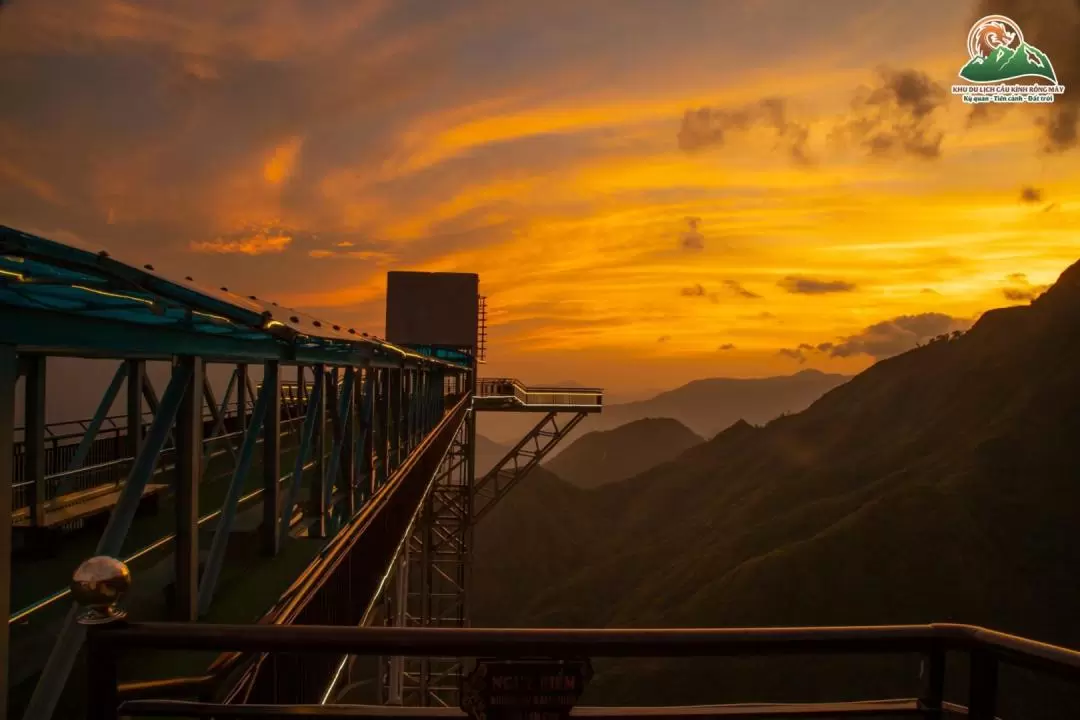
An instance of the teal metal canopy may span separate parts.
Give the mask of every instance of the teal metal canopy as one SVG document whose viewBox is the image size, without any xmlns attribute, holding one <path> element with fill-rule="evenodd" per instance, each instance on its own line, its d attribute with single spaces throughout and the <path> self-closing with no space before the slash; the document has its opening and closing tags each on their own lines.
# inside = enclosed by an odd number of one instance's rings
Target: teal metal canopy
<svg viewBox="0 0 1080 720">
<path fill-rule="evenodd" d="M 88 250 L 52 241 L 0 225 L 0 341 L 26 350 L 90 357 L 165 357 L 188 354 L 225 362 L 276 359 L 287 361 L 355 365 L 365 364 L 399 366 L 403 363 L 469 369 L 469 357 L 442 358 L 418 349 L 400 347 L 347 326 L 323 320 L 252 296 L 241 296 L 226 288 L 214 289 L 197 284 L 190 276 L 179 281 L 146 265 L 139 267 L 119 260 L 105 250 Z"/>
</svg>

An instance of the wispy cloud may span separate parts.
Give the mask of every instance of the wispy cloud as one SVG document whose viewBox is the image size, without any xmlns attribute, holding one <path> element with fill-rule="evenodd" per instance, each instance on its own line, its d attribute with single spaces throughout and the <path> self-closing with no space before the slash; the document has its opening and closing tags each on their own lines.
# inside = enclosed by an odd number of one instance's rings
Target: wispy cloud
<svg viewBox="0 0 1080 720">
<path fill-rule="evenodd" d="M 815 295 L 832 293 L 851 292 L 857 288 L 854 284 L 843 280 L 825 280 L 801 276 L 787 276 L 776 284 L 789 293 Z"/>
<path fill-rule="evenodd" d="M 190 245 L 191 251 L 203 253 L 258 255 L 282 253 L 289 247 L 293 240 L 292 236 L 280 231 L 265 231 L 217 238 L 205 241 L 193 241 Z"/>
</svg>

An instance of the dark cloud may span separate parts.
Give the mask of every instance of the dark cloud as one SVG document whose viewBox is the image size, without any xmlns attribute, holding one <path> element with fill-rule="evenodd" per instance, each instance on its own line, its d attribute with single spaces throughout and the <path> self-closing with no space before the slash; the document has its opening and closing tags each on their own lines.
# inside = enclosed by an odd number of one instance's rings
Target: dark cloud
<svg viewBox="0 0 1080 720">
<path fill-rule="evenodd" d="M 1037 203 L 1041 202 L 1043 195 L 1042 191 L 1038 188 L 1030 186 L 1025 186 L 1021 189 L 1020 200 L 1024 203 Z"/>
<path fill-rule="evenodd" d="M 854 284 L 840 280 L 824 280 L 799 276 L 787 276 L 776 284 L 791 294 L 823 294 L 839 292 L 851 292 L 857 288 Z"/>
<path fill-rule="evenodd" d="M 809 162 L 806 146 L 809 135 L 808 127 L 790 118 L 786 99 L 777 97 L 763 99 L 755 103 L 734 109 L 707 107 L 685 110 L 677 141 L 681 150 L 691 152 L 711 147 L 723 146 L 731 133 L 745 132 L 755 127 L 765 127 L 775 131 L 780 149 L 784 150 L 795 161 L 801 164 Z"/>
<path fill-rule="evenodd" d="M 681 247 L 685 250 L 697 251 L 703 249 L 705 245 L 705 240 L 704 235 L 700 232 L 699 227 L 701 219 L 696 217 L 686 217 L 685 221 L 687 225 L 687 229 L 683 231 L 680 237 Z"/>
<path fill-rule="evenodd" d="M 849 357 L 857 355 L 867 355 L 879 360 L 908 351 L 924 341 L 938 336 L 968 329 L 971 325 L 970 321 L 939 313 L 924 313 L 922 314 L 901 316 L 874 324 L 860 332 L 841 339 L 837 342 L 823 342 L 817 345 L 801 344 L 797 348 L 780 350 L 781 355 L 804 362 L 810 354 L 817 353 L 833 357 Z"/>
<path fill-rule="evenodd" d="M 980 0 L 973 14 L 973 20 L 991 14 L 1003 14 L 1015 21 L 1021 28 L 1026 41 L 1046 53 L 1051 60 L 1059 83 L 1066 87 L 1066 92 L 1056 96 L 1055 101 L 1044 109 L 1045 114 L 1039 123 L 1043 130 L 1044 151 L 1061 152 L 1077 147 L 1080 122 L 1080 94 L 1071 91 L 1080 81 L 1080 12 L 1080 3 L 1075 0 Z M 1025 106 L 1023 110 L 1035 110 Z"/>
<path fill-rule="evenodd" d="M 783 348 L 778 351 L 779 355 L 793 359 L 802 364 L 806 362 L 807 358 L 805 354 L 802 350 L 796 349 Z"/>
<path fill-rule="evenodd" d="M 718 351 L 731 351 L 737 349 L 735 345 L 730 343 L 726 343 L 719 346 Z"/>
<path fill-rule="evenodd" d="M 700 284 L 696 284 L 689 287 L 685 287 L 680 290 L 680 294 L 685 297 L 703 297 L 707 295 L 706 289 Z"/>
<path fill-rule="evenodd" d="M 969 129 L 984 125 L 991 124 L 998 121 L 1003 118 L 1010 108 L 1009 104 L 995 103 L 988 103 L 984 104 L 973 105 L 969 111 L 966 124 Z"/>
<path fill-rule="evenodd" d="M 1049 285 L 1032 285 L 1024 273 L 1014 273 L 1009 275 L 1005 279 L 1009 284 L 1002 289 L 1002 294 L 1005 299 L 1014 302 L 1029 302 L 1035 299 L 1049 288 Z"/>
<path fill-rule="evenodd" d="M 762 296 L 746 288 L 735 280 L 729 280 L 723 280 L 723 285 L 730 291 L 736 295 L 748 299 L 760 299 Z"/>
<path fill-rule="evenodd" d="M 1037 298 L 1040 294 L 1046 290 L 1050 286 L 1035 286 L 1028 288 L 1002 288 L 1002 294 L 1005 299 L 1014 302 L 1028 302 Z"/>
<path fill-rule="evenodd" d="M 914 70 L 896 70 L 882 67 L 877 70 L 878 82 L 875 86 L 859 88 L 853 101 L 850 116 L 834 130 L 833 139 L 840 142 L 856 144 L 872 156 L 891 157 L 906 155 L 928 159 L 938 158 L 944 133 L 935 127 L 936 112 L 945 103 L 947 96 L 945 89 L 924 73 Z"/>
</svg>

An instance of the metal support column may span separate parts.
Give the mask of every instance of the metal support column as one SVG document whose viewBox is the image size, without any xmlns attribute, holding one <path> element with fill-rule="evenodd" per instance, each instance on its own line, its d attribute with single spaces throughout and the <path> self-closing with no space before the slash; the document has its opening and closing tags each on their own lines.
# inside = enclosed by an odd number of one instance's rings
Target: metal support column
<svg viewBox="0 0 1080 720">
<path fill-rule="evenodd" d="M 33 526 L 43 529 L 46 525 L 46 508 L 48 500 L 46 481 L 45 452 L 45 434 L 46 356 L 36 355 L 23 355 L 26 370 L 24 391 L 25 459 L 24 480 L 30 483 L 29 488 L 30 519 Z"/>
<path fill-rule="evenodd" d="M 377 379 L 377 370 L 369 367 L 364 370 L 363 424 L 361 429 L 362 437 L 362 443 L 360 457 L 360 463 L 363 473 L 361 480 L 363 494 L 362 503 L 374 494 L 376 488 L 375 447 L 375 425 L 376 395 L 378 390 Z"/>
<path fill-rule="evenodd" d="M 280 549 L 279 537 L 277 524 L 280 511 L 279 479 L 281 475 L 280 442 L 281 434 L 281 382 L 280 365 L 277 360 L 271 360 L 264 363 L 263 378 L 263 385 L 267 390 L 267 401 L 263 427 L 263 471 L 262 496 L 263 518 L 260 530 L 262 550 L 265 555 L 276 556 Z"/>
<path fill-rule="evenodd" d="M 388 476 L 401 465 L 401 425 L 402 409 L 403 369 L 394 369 L 389 371 L 389 402 L 388 427 L 388 455 L 390 459 L 388 466 Z"/>
<path fill-rule="evenodd" d="M 11 345 L 0 345 L 0 616 L 10 617 L 11 558 L 12 542 L 11 512 L 13 485 L 13 468 L 15 387 L 18 376 L 18 366 L 15 347 Z M 0 683 L 0 719 L 6 716 L 9 669 L 9 625 L 5 621 L 0 629 Z"/>
<path fill-rule="evenodd" d="M 356 485 L 356 465 L 355 456 L 357 432 L 357 424 L 356 420 L 359 407 L 359 395 L 357 379 L 360 372 L 355 368 L 350 367 L 345 369 L 345 383 L 350 389 L 345 406 L 345 416 L 343 420 L 341 458 L 341 484 L 345 493 L 345 506 L 344 511 L 346 518 L 352 518 L 356 509 L 355 489 Z"/>
<path fill-rule="evenodd" d="M 392 612 L 392 620 L 386 624 L 398 627 L 405 627 L 407 620 L 407 610 L 409 570 L 409 543 L 402 544 L 402 549 L 397 560 L 393 590 L 394 596 L 391 604 Z M 396 705 L 403 705 L 403 697 L 405 666 L 405 658 L 401 656 L 390 657 L 389 668 L 389 678 L 387 698 L 387 704 Z"/>
<path fill-rule="evenodd" d="M 390 384 L 389 379 L 391 370 L 384 368 L 379 370 L 379 430 L 377 456 L 376 460 L 378 472 L 377 479 L 377 486 L 381 487 L 388 478 L 391 472 L 389 467 L 390 457 L 389 451 L 390 435 L 389 429 L 390 425 Z"/>
<path fill-rule="evenodd" d="M 474 431 L 470 427 L 470 421 L 467 417 L 460 427 L 433 481 L 432 488 L 425 501 L 418 523 L 404 548 L 409 548 L 408 587 L 404 619 L 409 626 L 459 628 L 468 626 L 468 609 L 469 565 L 471 546 L 469 443 Z M 392 698 L 396 675 L 401 679 L 403 704 L 413 706 L 457 707 L 463 665 L 459 658 L 407 658 L 399 669 L 391 659 L 387 666 L 387 697 Z"/>
<path fill-rule="evenodd" d="M 328 414 L 327 405 L 333 401 L 336 390 L 333 373 L 328 373 L 323 365 L 313 366 L 314 383 L 322 387 L 322 392 L 317 394 L 313 392 L 312 402 L 315 402 L 315 416 L 311 452 L 314 465 L 310 492 L 305 504 L 305 515 L 316 519 L 310 531 L 315 537 L 326 537 L 326 508 L 323 501 L 326 496 L 326 485 L 332 481 L 327 476 L 326 447 Z"/>
<path fill-rule="evenodd" d="M 248 367 L 245 363 L 236 365 L 237 389 L 237 431 L 242 432 L 246 430 L 248 426 L 248 385 L 250 381 L 248 373 Z M 255 396 L 250 399 L 255 400 Z"/>
<path fill-rule="evenodd" d="M 198 546 L 199 490 L 203 425 L 202 413 L 205 377 L 203 359 L 186 355 L 178 359 L 178 364 L 189 368 L 190 376 L 187 388 L 177 414 L 176 423 L 175 484 L 176 494 L 175 587 L 175 618 L 181 621 L 194 621 L 198 619 L 198 598 L 199 552 Z"/>
<path fill-rule="evenodd" d="M 301 486 L 304 478 L 304 467 L 311 452 L 316 420 L 320 408 L 323 402 L 323 366 L 315 366 L 314 371 L 315 378 L 310 396 L 306 397 L 306 413 L 301 431 L 300 441 L 291 478 L 285 493 L 285 500 L 281 509 L 280 524 L 278 530 L 280 544 L 284 545 L 288 537 Z"/>
<path fill-rule="evenodd" d="M 126 407 L 128 456 L 133 458 L 137 457 L 141 448 L 143 439 L 143 426 L 142 421 L 143 405 L 142 389 L 146 380 L 145 371 L 145 360 L 127 360 L 127 383 L 126 394 L 127 400 Z"/>
</svg>

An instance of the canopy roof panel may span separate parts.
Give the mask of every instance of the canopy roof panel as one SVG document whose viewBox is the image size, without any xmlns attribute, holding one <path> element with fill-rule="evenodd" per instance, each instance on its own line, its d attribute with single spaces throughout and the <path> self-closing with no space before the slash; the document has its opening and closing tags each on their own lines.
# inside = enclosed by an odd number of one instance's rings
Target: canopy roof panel
<svg viewBox="0 0 1080 720">
<path fill-rule="evenodd" d="M 73 320 L 81 323 L 84 338 L 87 328 L 166 330 L 175 341 L 177 332 L 194 340 L 208 338 L 233 340 L 241 351 L 289 360 L 300 354 L 327 354 L 327 361 L 341 360 L 354 365 L 368 358 L 390 362 L 407 360 L 447 367 L 466 368 L 468 363 L 436 358 L 415 349 L 402 348 L 342 325 L 226 288 L 214 289 L 196 282 L 189 276 L 179 279 L 147 265 L 141 267 L 120 261 L 104 248 L 88 250 L 53 241 L 0 225 L 0 326 L 4 340 L 20 345 L 49 346 L 53 336 L 28 319 L 57 323 Z M 128 346 L 136 335 L 116 333 L 113 349 L 119 354 L 142 349 Z M 109 349 L 109 338 L 98 332 L 89 343 L 97 353 Z M 73 354 L 79 352 L 79 341 L 67 339 L 57 343 Z M 214 348 L 233 347 L 217 343 Z M 252 350 L 256 343 L 263 350 Z"/>
</svg>

